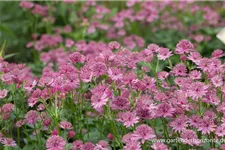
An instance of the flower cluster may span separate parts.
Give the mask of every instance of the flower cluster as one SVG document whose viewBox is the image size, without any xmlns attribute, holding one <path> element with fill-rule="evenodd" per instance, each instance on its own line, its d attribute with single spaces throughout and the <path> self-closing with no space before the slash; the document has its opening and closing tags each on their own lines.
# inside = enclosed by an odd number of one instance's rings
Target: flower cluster
<svg viewBox="0 0 225 150">
<path fill-rule="evenodd" d="M 173 29 L 178 27 L 182 31 L 187 30 L 178 19 L 171 16 L 165 11 L 168 6 L 178 13 L 186 6 L 191 7 L 191 13 L 202 12 L 204 17 L 207 21 L 204 25 L 219 26 L 224 23 L 219 14 L 210 7 L 203 6 L 188 2 L 141 2 L 137 0 L 131 0 L 125 3 L 127 8 L 107 18 L 112 10 L 94 1 L 85 1 L 78 11 L 76 18 L 73 22 L 78 22 L 76 27 L 68 25 L 61 27 L 54 26 L 53 35 L 49 29 L 57 20 L 51 15 L 58 10 L 54 7 L 49 9 L 50 4 L 46 6 L 25 1 L 19 2 L 21 7 L 42 18 L 48 33 L 39 35 L 33 34 L 32 41 L 27 44 L 27 48 L 34 48 L 39 56 L 42 64 L 41 74 L 37 75 L 30 70 L 30 65 L 10 63 L 0 58 L 0 147 L 20 149 L 75 150 L 108 150 L 112 149 L 135 150 L 146 150 L 151 149 L 155 150 L 184 149 L 199 149 L 204 148 L 214 150 L 225 149 L 225 143 L 207 143 L 199 142 L 203 139 L 223 139 L 225 135 L 225 74 L 224 49 L 215 49 L 209 57 L 204 57 L 196 48 L 196 43 L 188 39 L 181 40 L 172 48 L 159 44 L 148 43 L 142 37 L 130 33 L 127 24 L 131 24 L 130 28 L 138 22 L 143 25 L 148 25 L 162 18 L 165 23 L 151 30 L 155 31 L 165 28 Z M 106 42 L 93 40 L 97 30 L 108 37 Z M 68 7 L 69 12 L 73 10 L 72 6 L 80 2 L 66 0 L 62 2 L 56 2 Z M 159 142 L 160 139 L 181 139 L 178 143 Z M 95 8 L 89 20 L 84 17 L 89 10 Z M 197 29 L 192 26 L 190 31 L 194 33 Z"/>
</svg>

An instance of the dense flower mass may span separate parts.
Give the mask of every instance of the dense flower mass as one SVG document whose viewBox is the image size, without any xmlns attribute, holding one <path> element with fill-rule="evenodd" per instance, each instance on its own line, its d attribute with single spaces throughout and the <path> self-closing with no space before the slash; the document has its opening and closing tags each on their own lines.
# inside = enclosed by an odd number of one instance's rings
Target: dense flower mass
<svg viewBox="0 0 225 150">
<path fill-rule="evenodd" d="M 162 2 L 132 0 L 121 2 L 121 6 L 114 8 L 111 2 L 79 1 L 64 0 L 60 2 L 35 2 L 21 1 L 19 5 L 30 18 L 34 17 L 30 25 L 33 33 L 26 46 L 36 56 L 34 63 L 21 64 L 10 62 L 0 51 L 0 149 L 36 149 L 59 150 L 110 150 L 114 149 L 133 150 L 207 149 L 214 150 L 225 149 L 224 141 L 214 142 L 225 138 L 225 52 L 210 39 L 215 37 L 208 28 L 219 28 L 225 25 L 222 6 L 225 6 L 225 2 L 218 2 L 211 6 L 206 3 L 201 3 L 189 1 L 174 2 L 170 1 Z M 167 42 L 164 38 L 169 35 L 160 36 L 160 42 L 148 36 L 154 33 L 159 35 L 164 29 L 175 33 L 184 34 L 186 39 L 173 40 L 177 36 L 171 36 L 172 41 Z M 204 50 L 208 45 L 212 51 L 210 55 L 205 55 Z M 146 37 L 144 33 L 139 33 L 139 29 L 149 34 Z M 198 21 L 191 20 L 198 15 Z M 150 26 L 150 29 L 145 31 L 145 26 Z M 215 140 L 207 144 L 206 140 Z M 0 49 L 4 49 L 3 45 Z"/>
</svg>

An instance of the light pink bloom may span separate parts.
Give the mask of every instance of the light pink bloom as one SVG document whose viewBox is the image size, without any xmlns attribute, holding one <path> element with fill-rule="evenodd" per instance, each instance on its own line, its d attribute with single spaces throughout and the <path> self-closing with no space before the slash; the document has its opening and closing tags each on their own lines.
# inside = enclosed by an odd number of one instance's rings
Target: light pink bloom
<svg viewBox="0 0 225 150">
<path fill-rule="evenodd" d="M 154 144 L 150 147 L 154 149 L 152 150 L 168 150 L 168 148 L 164 143 L 158 142 L 154 142 L 156 143 L 152 143 Z"/>
<path fill-rule="evenodd" d="M 138 123 L 139 118 L 138 118 L 134 112 L 121 112 L 118 114 L 118 118 L 117 121 L 122 122 L 124 126 L 129 127 L 133 126 L 137 123 Z"/>
<path fill-rule="evenodd" d="M 208 86 L 201 82 L 195 82 L 191 84 L 188 90 L 188 95 L 194 99 L 195 100 L 197 100 L 203 96 L 205 96 L 207 92 Z"/>
<path fill-rule="evenodd" d="M 66 144 L 66 141 L 61 137 L 57 135 L 52 135 L 54 136 L 49 137 L 46 143 L 46 146 L 47 150 L 63 150 Z"/>
<path fill-rule="evenodd" d="M 193 146 L 198 146 L 202 143 L 198 140 L 198 137 L 196 133 L 192 130 L 188 129 L 184 130 L 183 131 L 181 134 L 181 141 L 186 144 Z"/>
<path fill-rule="evenodd" d="M 168 48 L 159 47 L 161 48 L 157 49 L 158 55 L 157 56 L 159 60 L 165 60 L 171 56 L 172 56 L 171 52 L 172 53 Z"/>
<path fill-rule="evenodd" d="M 8 90 L 4 89 L 2 90 L 0 90 L 0 99 L 2 99 L 6 97 L 8 93 Z"/>
<path fill-rule="evenodd" d="M 186 40 L 181 40 L 176 46 L 175 53 L 177 54 L 181 54 L 188 53 L 194 50 L 194 46 L 190 41 Z"/>
<path fill-rule="evenodd" d="M 3 145 L 10 147 L 15 147 L 16 146 L 16 142 L 11 138 L 3 138 L 1 142 L 2 142 Z"/>
<path fill-rule="evenodd" d="M 136 140 L 141 140 L 141 143 L 143 143 L 147 140 L 150 140 L 156 137 L 156 136 L 153 129 L 147 125 L 146 124 L 142 124 L 138 126 L 137 125 L 136 129 L 132 135 L 132 140 L 138 141 Z"/>
<path fill-rule="evenodd" d="M 68 129 L 66 130 L 71 129 L 72 129 L 72 124 L 71 123 L 66 121 L 63 121 L 59 123 L 59 126 L 63 129 Z"/>
</svg>

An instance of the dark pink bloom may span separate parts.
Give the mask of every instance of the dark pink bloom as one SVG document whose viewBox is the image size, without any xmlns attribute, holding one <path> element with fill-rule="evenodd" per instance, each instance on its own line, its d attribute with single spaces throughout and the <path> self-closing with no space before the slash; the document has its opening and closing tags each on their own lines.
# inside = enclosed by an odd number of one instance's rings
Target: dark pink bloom
<svg viewBox="0 0 225 150">
<path fill-rule="evenodd" d="M 76 132 L 72 130 L 68 132 L 68 136 L 69 138 L 73 138 L 76 134 Z"/>
</svg>

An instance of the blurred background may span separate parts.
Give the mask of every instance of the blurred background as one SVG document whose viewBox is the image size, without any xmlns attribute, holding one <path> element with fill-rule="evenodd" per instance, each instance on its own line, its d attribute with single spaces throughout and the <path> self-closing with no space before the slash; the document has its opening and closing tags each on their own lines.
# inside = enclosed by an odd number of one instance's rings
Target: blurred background
<svg viewBox="0 0 225 150">
<path fill-rule="evenodd" d="M 188 39 L 196 45 L 196 49 L 201 52 L 204 56 L 210 56 L 211 52 L 216 49 L 224 49 L 224 44 L 216 38 L 216 34 L 225 26 L 225 2 L 221 1 L 215 2 L 190 2 L 186 1 L 178 2 L 169 1 L 165 2 L 142 2 L 131 0 L 133 1 L 113 2 L 106 1 L 101 2 L 87 1 L 88 2 L 64 1 L 59 2 L 48 1 L 24 3 L 13 1 L 8 2 L 4 1 L 0 2 L 0 45 L 4 50 L 5 59 L 11 62 L 24 63 L 32 63 L 39 62 L 39 53 L 48 51 L 60 47 L 64 47 L 66 43 L 64 40 L 68 38 L 76 42 L 83 40 L 87 42 L 93 41 L 106 43 L 110 41 L 118 41 L 123 45 L 128 47 L 132 50 L 143 50 L 149 43 L 154 43 L 164 47 L 169 47 L 172 51 L 181 39 Z M 44 48 L 38 48 L 37 41 L 44 37 L 42 35 L 56 36 L 60 36 L 58 44 L 51 46 L 44 46 Z M 65 32 L 61 30 L 69 30 Z M 34 46 L 31 46 L 32 41 Z"/>
</svg>

